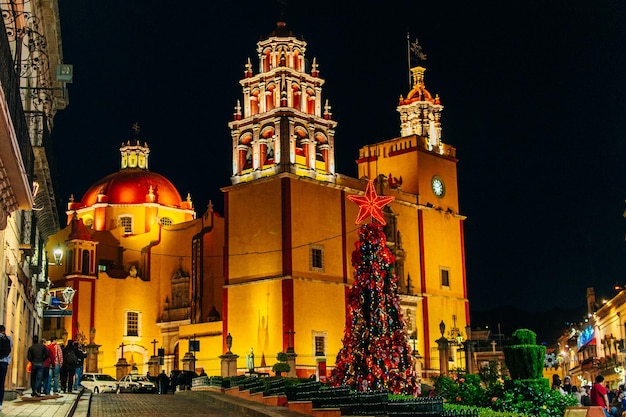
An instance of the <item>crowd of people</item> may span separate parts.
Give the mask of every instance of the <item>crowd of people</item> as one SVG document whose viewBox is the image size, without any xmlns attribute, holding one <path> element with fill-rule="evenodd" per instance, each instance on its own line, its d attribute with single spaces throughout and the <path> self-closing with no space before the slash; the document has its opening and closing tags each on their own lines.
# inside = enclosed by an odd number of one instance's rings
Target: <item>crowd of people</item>
<svg viewBox="0 0 626 417">
<path fill-rule="evenodd" d="M 579 405 L 584 406 L 599 406 L 603 408 L 606 417 L 621 417 L 622 413 L 626 411 L 626 390 L 623 384 L 616 389 L 610 389 L 608 385 L 603 385 L 604 377 L 601 375 L 596 376 L 595 381 L 592 385 L 584 385 L 579 388 L 571 383 L 571 378 L 567 375 L 561 383 L 559 375 L 553 375 L 552 389 L 559 390 L 563 395 L 572 394 L 577 397 Z"/>
<path fill-rule="evenodd" d="M 40 342 L 36 334 L 33 338 L 33 343 L 27 352 L 28 366 L 30 374 L 32 394 L 33 397 L 62 393 L 70 393 L 78 390 L 83 369 L 83 362 L 87 355 L 84 349 L 77 341 L 69 340 L 67 344 L 59 343 L 55 337 Z"/>
</svg>

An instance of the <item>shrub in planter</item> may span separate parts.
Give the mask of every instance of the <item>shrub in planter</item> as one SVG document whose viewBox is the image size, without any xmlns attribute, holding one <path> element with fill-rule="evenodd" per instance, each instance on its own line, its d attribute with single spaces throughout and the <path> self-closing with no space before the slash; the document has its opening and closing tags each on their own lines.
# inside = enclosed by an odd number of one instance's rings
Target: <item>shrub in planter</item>
<svg viewBox="0 0 626 417">
<path fill-rule="evenodd" d="M 512 345 L 503 347 L 503 352 L 505 356 L 505 362 L 512 379 L 535 379 L 542 378 L 546 347 L 545 346 L 536 344 L 536 335 L 532 330 L 524 329 L 517 329 L 512 336 Z"/>
<path fill-rule="evenodd" d="M 286 373 L 290 371 L 290 366 L 287 362 L 288 358 L 287 354 L 283 352 L 279 352 L 277 355 L 278 362 L 277 363 L 273 365 L 272 369 L 276 374 L 276 376 L 281 376 L 284 371 Z"/>
</svg>

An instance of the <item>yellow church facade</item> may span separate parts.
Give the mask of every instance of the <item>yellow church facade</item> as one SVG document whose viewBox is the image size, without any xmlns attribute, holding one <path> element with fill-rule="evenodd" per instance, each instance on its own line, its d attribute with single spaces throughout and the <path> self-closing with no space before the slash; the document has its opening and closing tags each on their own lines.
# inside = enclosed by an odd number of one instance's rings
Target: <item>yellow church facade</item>
<svg viewBox="0 0 626 417">
<path fill-rule="evenodd" d="M 424 377 L 438 374 L 440 360 L 436 341 L 443 336 L 460 347 L 469 321 L 462 215 L 459 208 L 455 149 L 441 141 L 441 103 L 425 89 L 423 67 L 413 68 L 413 89 L 399 101 L 400 137 L 365 146 L 359 150 L 356 178 L 335 172 L 335 123 L 329 103 L 321 98 L 323 84 L 315 58 L 307 69 L 306 42 L 294 36 L 282 22 L 269 36 L 257 43 L 258 61 L 255 69 L 248 59 L 241 84 L 242 93 L 231 122 L 232 164 L 231 184 L 222 188 L 224 199 L 223 217 L 211 209 L 197 219 L 190 198 L 184 199 L 166 178 L 147 170 L 150 148 L 135 141 L 121 145 L 121 170 L 96 182 L 81 199 L 68 204 L 68 226 L 48 241 L 48 253 L 60 246 L 66 255 L 60 265 L 51 266 L 49 275 L 55 289 L 71 288 L 75 295 L 67 308 L 72 316 L 46 318 L 46 334 L 81 339 L 91 350 L 90 367 L 114 375 L 126 364 L 138 371 L 204 368 L 211 376 L 223 373 L 222 357 L 228 350 L 237 355 L 236 366 L 239 373 L 247 372 L 252 359 L 256 371 L 269 372 L 278 352 L 294 352 L 296 368 L 292 373 L 305 377 L 315 373 L 320 360 L 332 367 L 341 346 L 346 316 L 346 293 L 353 281 L 352 253 L 358 240 L 356 220 L 358 209 L 346 196 L 363 193 L 368 180 L 374 180 L 377 193 L 396 198 L 385 209 L 387 244 L 394 253 L 404 315 Z M 157 350 L 164 352 L 162 366 L 154 363 Z M 465 367 L 455 353 L 450 367 Z M 199 350 L 190 352 L 190 340 L 199 342 Z"/>
</svg>

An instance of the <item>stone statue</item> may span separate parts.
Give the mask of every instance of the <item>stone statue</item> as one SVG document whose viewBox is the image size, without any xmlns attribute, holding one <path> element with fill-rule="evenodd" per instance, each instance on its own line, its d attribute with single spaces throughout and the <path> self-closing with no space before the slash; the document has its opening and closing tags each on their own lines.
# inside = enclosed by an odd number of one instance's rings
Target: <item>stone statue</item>
<svg viewBox="0 0 626 417">
<path fill-rule="evenodd" d="M 247 367 L 250 372 L 254 372 L 254 355 L 253 348 L 251 348 L 250 352 L 247 356 Z"/>
</svg>

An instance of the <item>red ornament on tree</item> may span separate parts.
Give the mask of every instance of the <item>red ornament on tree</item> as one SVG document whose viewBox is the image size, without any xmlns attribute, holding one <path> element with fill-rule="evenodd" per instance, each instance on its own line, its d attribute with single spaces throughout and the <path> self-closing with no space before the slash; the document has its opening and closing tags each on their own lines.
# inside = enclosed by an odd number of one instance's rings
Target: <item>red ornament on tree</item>
<svg viewBox="0 0 626 417">
<path fill-rule="evenodd" d="M 378 196 L 377 194 L 372 180 L 368 181 L 368 182 L 364 196 L 352 195 L 346 197 L 358 205 L 359 205 L 359 213 L 355 222 L 355 224 L 360 224 L 366 217 L 371 216 L 384 226 L 386 223 L 382 210 L 383 207 L 391 202 L 395 198 L 390 196 Z"/>
</svg>

